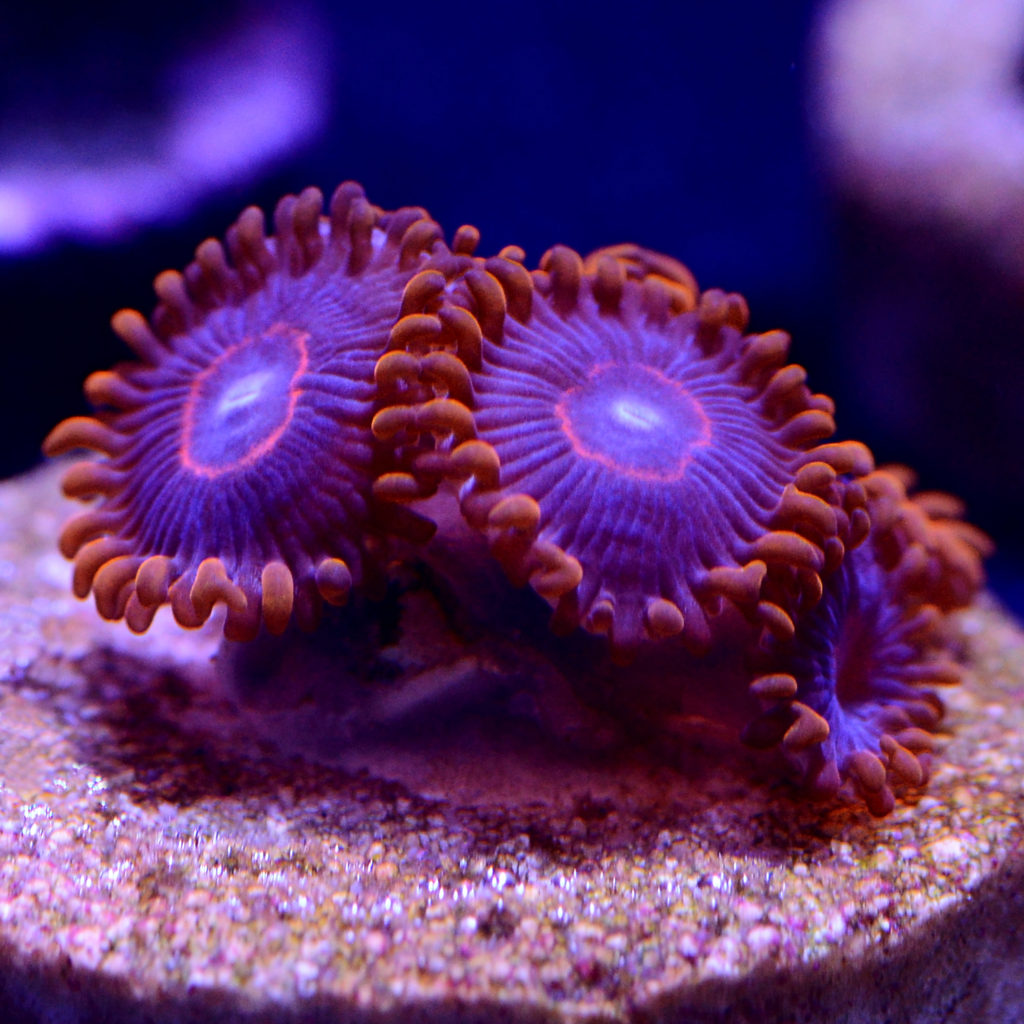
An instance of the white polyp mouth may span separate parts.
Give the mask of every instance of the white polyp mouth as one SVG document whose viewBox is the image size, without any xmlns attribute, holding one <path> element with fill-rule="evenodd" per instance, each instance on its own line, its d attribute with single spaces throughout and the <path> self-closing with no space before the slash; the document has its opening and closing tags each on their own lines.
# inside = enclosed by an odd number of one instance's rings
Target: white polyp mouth
<svg viewBox="0 0 1024 1024">
<path fill-rule="evenodd" d="M 234 382 L 226 389 L 216 405 L 218 417 L 224 418 L 232 413 L 257 402 L 262 396 L 273 375 L 268 371 L 261 371 L 249 374 Z"/>
<path fill-rule="evenodd" d="M 634 397 L 616 399 L 611 405 L 612 418 L 623 427 L 633 430 L 649 433 L 656 431 L 664 425 L 664 417 L 656 407 L 633 398 Z"/>
</svg>

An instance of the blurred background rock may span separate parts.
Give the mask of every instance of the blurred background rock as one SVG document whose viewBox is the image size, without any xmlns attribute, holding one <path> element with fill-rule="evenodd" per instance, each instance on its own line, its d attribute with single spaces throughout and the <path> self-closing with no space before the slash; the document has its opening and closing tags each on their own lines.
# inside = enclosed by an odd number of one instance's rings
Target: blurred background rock
<svg viewBox="0 0 1024 1024">
<path fill-rule="evenodd" d="M 1024 8 L 1021 0 L 831 0 L 820 7 L 807 47 L 809 122 L 833 225 L 829 243 L 837 286 L 832 344 L 840 373 L 842 409 L 850 409 L 858 429 L 882 457 L 906 460 L 928 481 L 966 495 L 976 518 L 1000 541 L 1003 555 L 993 566 L 993 582 L 1020 611 L 1022 594 L 1019 579 L 1024 490 L 1020 448 L 1024 437 L 1024 406 L 1018 389 L 1024 375 Z"/>
</svg>

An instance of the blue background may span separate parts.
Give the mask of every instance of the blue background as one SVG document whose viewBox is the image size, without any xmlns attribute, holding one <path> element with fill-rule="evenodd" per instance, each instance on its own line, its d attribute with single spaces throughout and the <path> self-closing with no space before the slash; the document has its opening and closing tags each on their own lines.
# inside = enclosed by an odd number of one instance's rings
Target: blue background
<svg viewBox="0 0 1024 1024">
<path fill-rule="evenodd" d="M 185 266 L 199 240 L 222 231 L 251 202 L 269 209 L 280 195 L 314 183 L 328 193 L 341 179 L 356 178 L 379 206 L 424 205 L 449 233 L 467 221 L 482 229 L 484 253 L 515 243 L 525 248 L 531 266 L 555 242 L 583 250 L 628 239 L 671 254 L 689 265 L 702 285 L 743 292 L 751 305 L 753 330 L 784 327 L 794 336 L 793 358 L 809 368 L 812 386 L 837 397 L 839 434 L 868 441 L 881 461 L 908 458 L 912 453 L 846 384 L 843 324 L 856 300 L 840 282 L 844 234 L 817 164 L 807 110 L 809 67 L 807 37 L 818 5 L 794 0 L 778 3 L 711 0 L 670 4 L 324 3 L 312 7 L 327 35 L 331 83 L 326 131 L 254 182 L 223 188 L 183 219 L 100 245 L 69 240 L 0 261 L 0 295 L 4 316 L 1 472 L 6 476 L 37 464 L 39 441 L 58 418 L 87 410 L 80 388 L 85 375 L 125 357 L 108 324 L 110 314 L 124 305 L 152 309 L 151 279 L 163 268 Z M 210 18 L 199 3 L 184 2 L 170 14 L 132 4 L 91 5 L 76 20 L 23 11 L 13 15 L 0 47 L 5 74 L 0 113 L 10 118 L 25 101 L 24 82 L 46 83 L 48 108 L 88 119 L 112 108 L 143 110 L 155 101 L 153 76 Z M 968 494 L 975 517 L 1013 553 L 1017 520 L 991 494 Z M 939 454 L 924 466 L 926 484 L 964 490 L 966 482 Z M 995 577 L 1012 589 L 1012 572 L 997 564 Z M 217 5 L 217 18 L 234 8 L 245 16 L 246 4 Z"/>
</svg>

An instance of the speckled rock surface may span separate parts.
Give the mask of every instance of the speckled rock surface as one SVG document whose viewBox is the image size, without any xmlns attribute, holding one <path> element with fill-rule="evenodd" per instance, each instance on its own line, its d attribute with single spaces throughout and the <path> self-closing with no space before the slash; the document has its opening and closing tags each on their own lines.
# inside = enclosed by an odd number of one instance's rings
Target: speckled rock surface
<svg viewBox="0 0 1024 1024">
<path fill-rule="evenodd" d="M 0 998 L 4 1021 L 781 1021 L 1000 1022 L 1024 1019 L 1024 637 L 1015 624 L 986 602 L 959 618 L 973 671 L 968 684 L 947 694 L 949 731 L 926 794 L 881 821 L 842 806 L 815 806 L 796 800 L 771 767 L 710 732 L 669 757 L 651 751 L 570 743 L 497 686 L 483 650 L 428 645 L 430 607 L 413 608 L 403 639 L 385 654 L 415 686 L 365 686 L 348 705 L 320 714 L 315 694 L 286 706 L 241 690 L 211 628 L 187 635 L 162 616 L 144 639 L 105 622 L 67 593 L 68 568 L 53 550 L 53 536 L 67 510 L 56 496 L 56 473 L 52 468 L 0 486 Z M 294 757 L 306 729 L 321 758 Z"/>
</svg>

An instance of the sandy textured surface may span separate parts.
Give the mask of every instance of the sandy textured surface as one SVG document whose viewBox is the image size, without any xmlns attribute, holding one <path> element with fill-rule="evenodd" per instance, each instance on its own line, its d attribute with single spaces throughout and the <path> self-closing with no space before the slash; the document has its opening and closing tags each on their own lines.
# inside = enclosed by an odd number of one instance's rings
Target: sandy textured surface
<svg viewBox="0 0 1024 1024">
<path fill-rule="evenodd" d="M 969 684 L 947 694 L 949 732 L 925 796 L 879 822 L 860 811 L 796 800 L 771 766 L 713 736 L 674 752 L 588 748 L 549 728 L 535 695 L 502 685 L 502 665 L 488 664 L 485 649 L 430 646 L 432 611 L 425 597 L 407 607 L 405 628 L 368 659 L 367 679 L 391 665 L 387 680 L 344 682 L 350 695 L 325 711 L 317 688 L 284 702 L 238 680 L 238 659 L 218 657 L 215 630 L 184 634 L 162 615 L 145 639 L 102 621 L 67 593 L 68 568 L 51 547 L 65 513 L 51 470 L 0 486 L 0 993 L 6 1021 L 784 1021 L 999 1022 L 1024 1019 L 1024 855 L 1021 850 L 1024 764 L 1024 639 L 1017 626 L 988 604 L 964 613 L 960 622 L 973 669 Z M 305 734 L 319 760 L 296 758 Z"/>
</svg>

